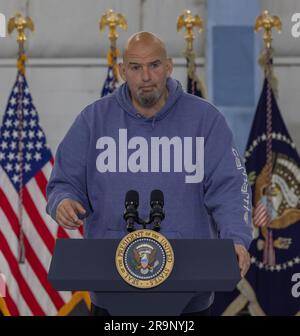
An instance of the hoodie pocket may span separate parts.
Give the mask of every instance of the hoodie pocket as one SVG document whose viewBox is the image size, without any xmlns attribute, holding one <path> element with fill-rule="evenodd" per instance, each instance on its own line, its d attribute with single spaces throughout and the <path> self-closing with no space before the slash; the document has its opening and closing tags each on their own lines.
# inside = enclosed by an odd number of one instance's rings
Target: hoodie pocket
<svg viewBox="0 0 300 336">
<path fill-rule="evenodd" d="M 181 234 L 177 231 L 163 231 L 163 229 L 160 233 L 168 239 L 178 239 L 182 238 Z"/>
<path fill-rule="evenodd" d="M 128 233 L 123 231 L 117 230 L 111 230 L 109 229 L 105 231 L 103 238 L 112 239 L 121 239 Z"/>
<path fill-rule="evenodd" d="M 109 229 L 105 231 L 103 238 L 112 239 L 121 239 L 128 234 L 128 232 L 117 230 L 113 230 Z M 178 239 L 182 238 L 182 235 L 177 231 L 161 231 L 160 233 L 168 239 Z"/>
</svg>

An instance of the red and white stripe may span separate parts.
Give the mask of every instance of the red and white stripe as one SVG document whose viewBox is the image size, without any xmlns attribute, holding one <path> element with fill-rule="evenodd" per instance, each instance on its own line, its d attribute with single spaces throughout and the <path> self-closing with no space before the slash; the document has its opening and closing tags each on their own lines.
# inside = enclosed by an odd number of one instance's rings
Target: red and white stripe
<svg viewBox="0 0 300 336">
<path fill-rule="evenodd" d="M 9 179 L 5 171 L 0 167 L 0 272 L 4 274 L 7 281 L 5 302 L 9 311 L 13 315 L 56 315 L 59 309 L 69 302 L 72 296 L 72 292 L 56 292 L 47 280 L 47 276 L 57 236 L 68 238 L 82 238 L 82 232 L 77 231 L 67 232 L 58 226 L 46 212 L 46 187 L 51 171 L 53 165 L 53 161 L 49 161 L 38 174 L 27 183 L 23 189 L 23 220 L 22 227 L 24 235 L 24 241 L 26 256 L 24 264 L 19 264 L 18 260 L 19 254 L 19 239 L 20 229 L 18 203 L 18 194 Z"/>
<path fill-rule="evenodd" d="M 264 204 L 261 201 L 255 206 L 254 211 L 254 216 L 253 221 L 254 219 L 254 225 L 257 227 L 263 227 L 267 225 L 268 225 L 269 219 L 268 210 Z"/>
</svg>

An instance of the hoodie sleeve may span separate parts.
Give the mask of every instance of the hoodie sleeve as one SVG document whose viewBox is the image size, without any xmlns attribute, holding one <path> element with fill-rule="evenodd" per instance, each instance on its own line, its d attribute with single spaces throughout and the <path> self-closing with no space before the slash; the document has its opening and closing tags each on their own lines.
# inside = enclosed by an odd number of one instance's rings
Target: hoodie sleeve
<svg viewBox="0 0 300 336">
<path fill-rule="evenodd" d="M 54 166 L 46 190 L 48 202 L 46 208 L 47 213 L 55 220 L 56 208 L 60 201 L 66 198 L 70 198 L 80 203 L 86 211 L 85 217 L 88 216 L 91 211 L 87 194 L 86 177 L 86 161 L 89 143 L 90 134 L 88 125 L 83 116 L 83 111 L 76 119 L 57 149 Z"/>
<path fill-rule="evenodd" d="M 232 239 L 234 243 L 242 245 L 248 249 L 252 240 L 251 189 L 249 185 L 246 171 L 238 152 L 234 145 L 232 134 L 223 116 L 219 112 L 206 138 L 205 149 L 205 168 L 204 187 L 205 193 L 204 200 L 209 213 L 212 217 L 217 226 L 220 238 L 225 239 Z"/>
</svg>

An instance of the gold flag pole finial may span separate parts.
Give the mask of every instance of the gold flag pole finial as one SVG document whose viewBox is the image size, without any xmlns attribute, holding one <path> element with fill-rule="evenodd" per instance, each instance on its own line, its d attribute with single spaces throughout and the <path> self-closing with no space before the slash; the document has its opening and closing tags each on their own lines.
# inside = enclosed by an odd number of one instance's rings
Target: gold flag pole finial
<svg viewBox="0 0 300 336">
<path fill-rule="evenodd" d="M 111 44 L 107 54 L 107 60 L 108 64 L 113 66 L 113 70 L 116 80 L 118 80 L 118 75 L 117 62 L 116 62 L 119 52 L 116 46 L 116 42 L 119 36 L 117 32 L 117 28 L 119 27 L 125 31 L 126 31 L 128 27 L 126 19 L 123 15 L 119 13 L 115 13 L 111 8 L 105 14 L 101 16 L 99 23 L 100 32 L 104 31 L 106 25 L 109 29 L 109 33 L 108 36 L 110 40 Z"/>
<path fill-rule="evenodd" d="M 272 28 L 276 28 L 280 33 L 282 29 L 282 24 L 281 19 L 277 16 L 271 16 L 267 10 L 265 10 L 261 15 L 256 18 L 255 27 L 255 31 L 257 32 L 262 29 L 264 29 L 263 40 L 264 38 L 265 46 L 268 50 L 272 48 Z"/>
<path fill-rule="evenodd" d="M 125 31 L 126 31 L 128 27 L 127 22 L 125 18 L 122 14 L 116 13 L 111 9 L 110 9 L 100 18 L 99 25 L 100 31 L 104 30 L 107 25 L 109 29 L 109 34 L 108 36 L 111 42 L 111 44 L 114 48 L 116 45 L 116 41 L 118 37 L 117 28 L 119 27 Z"/>
<path fill-rule="evenodd" d="M 192 52 L 193 48 L 193 41 L 195 37 L 193 31 L 194 27 L 198 28 L 198 29 L 200 33 L 203 29 L 203 20 L 197 15 L 193 16 L 190 10 L 184 10 L 183 14 L 178 17 L 177 22 L 177 32 L 179 32 L 183 27 L 186 29 L 186 33 L 185 38 L 187 42 L 187 50 Z"/>
<path fill-rule="evenodd" d="M 187 44 L 184 54 L 186 58 L 187 62 L 187 66 L 188 78 L 193 79 L 192 83 L 192 88 L 190 93 L 195 94 L 196 90 L 201 91 L 203 97 L 206 97 L 206 89 L 203 83 L 196 75 L 195 54 L 193 50 L 193 41 L 195 37 L 193 30 L 194 28 L 198 28 L 198 31 L 201 32 L 204 26 L 203 21 L 199 15 L 193 16 L 190 10 L 185 9 L 177 20 L 177 32 L 184 28 L 186 29 L 185 39 Z"/>
<path fill-rule="evenodd" d="M 255 29 L 256 33 L 262 29 L 264 30 L 263 37 L 265 47 L 260 56 L 259 61 L 260 64 L 263 68 L 266 76 L 273 90 L 276 97 L 278 93 L 277 86 L 277 80 L 273 72 L 273 66 L 272 59 L 273 55 L 272 40 L 273 40 L 272 33 L 272 29 L 275 28 L 280 33 L 282 29 L 282 24 L 281 19 L 277 16 L 271 16 L 267 10 L 264 10 L 261 15 L 256 18 Z"/>
<path fill-rule="evenodd" d="M 19 55 L 18 60 L 17 67 L 20 72 L 24 74 L 25 72 L 25 63 L 27 58 L 26 57 L 24 50 L 24 46 L 25 42 L 27 39 L 25 33 L 25 29 L 28 29 L 33 32 L 34 30 L 34 24 L 31 18 L 29 17 L 24 17 L 19 13 L 17 13 L 17 14 L 9 19 L 8 24 L 8 33 L 11 34 L 16 28 L 17 32 L 17 40 L 19 47 Z"/>
</svg>

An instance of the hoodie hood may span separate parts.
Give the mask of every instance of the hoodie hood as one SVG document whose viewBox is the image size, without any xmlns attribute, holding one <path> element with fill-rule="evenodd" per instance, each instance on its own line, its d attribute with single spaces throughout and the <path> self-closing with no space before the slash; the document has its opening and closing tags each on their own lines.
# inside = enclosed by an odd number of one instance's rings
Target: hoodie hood
<svg viewBox="0 0 300 336">
<path fill-rule="evenodd" d="M 130 116 L 139 120 L 142 122 L 147 122 L 152 123 L 152 127 L 154 127 L 155 122 L 161 120 L 170 112 L 172 107 L 183 93 L 182 87 L 180 83 L 176 80 L 168 77 L 167 82 L 167 86 L 169 94 L 166 102 L 162 109 L 156 113 L 153 117 L 147 118 L 138 112 L 133 105 L 131 99 L 128 86 L 126 82 L 121 85 L 113 94 L 115 95 L 118 102 L 122 109 L 127 112 Z"/>
</svg>

